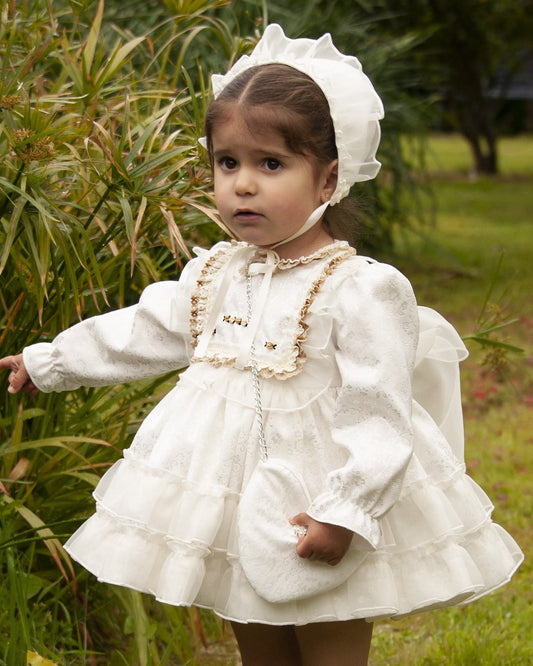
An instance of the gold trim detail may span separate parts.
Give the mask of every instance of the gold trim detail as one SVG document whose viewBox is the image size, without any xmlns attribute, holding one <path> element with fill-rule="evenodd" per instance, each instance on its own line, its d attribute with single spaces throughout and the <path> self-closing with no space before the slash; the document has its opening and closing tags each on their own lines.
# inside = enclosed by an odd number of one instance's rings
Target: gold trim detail
<svg viewBox="0 0 533 666">
<path fill-rule="evenodd" d="M 356 255 L 356 250 L 344 242 L 334 242 L 310 256 L 295 260 L 282 260 L 277 264 L 276 269 L 285 270 L 301 264 L 306 264 L 333 255 L 324 266 L 320 274 L 312 283 L 298 315 L 295 331 L 295 337 L 290 355 L 284 368 L 272 366 L 259 366 L 259 375 L 264 378 L 275 377 L 279 379 L 286 379 L 300 372 L 306 359 L 304 344 L 307 338 L 309 327 L 305 320 L 312 304 L 325 281 L 342 261 Z M 207 318 L 210 290 L 216 275 L 223 267 L 242 243 L 233 241 L 230 246 L 225 247 L 216 252 L 206 261 L 191 297 L 190 325 L 193 349 L 197 347 L 197 341 L 202 332 L 202 326 Z M 192 356 L 191 362 L 207 362 L 216 367 L 235 365 L 236 357 L 224 357 L 219 354 L 214 353 L 201 357 Z M 232 315 L 224 315 L 223 320 L 229 324 L 239 323 Z M 266 341 L 263 346 L 271 351 L 276 349 L 276 343 Z M 261 250 L 252 259 L 253 263 L 257 257 L 261 257 Z M 245 319 L 240 325 L 245 326 Z"/>
</svg>

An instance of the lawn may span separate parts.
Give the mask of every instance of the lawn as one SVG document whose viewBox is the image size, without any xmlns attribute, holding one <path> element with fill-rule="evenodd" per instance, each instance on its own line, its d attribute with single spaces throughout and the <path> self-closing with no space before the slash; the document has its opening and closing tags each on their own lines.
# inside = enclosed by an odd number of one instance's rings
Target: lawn
<svg viewBox="0 0 533 666">
<path fill-rule="evenodd" d="M 472 163 L 466 143 L 460 135 L 443 134 L 439 135 L 432 135 L 428 140 L 428 168 L 435 174 L 448 177 L 458 172 L 464 174 L 471 174 Z M 533 163 L 532 156 L 533 140 L 529 137 L 503 137 L 499 140 L 498 147 L 500 172 L 502 176 L 520 177 L 524 179 L 533 177 Z"/>
<path fill-rule="evenodd" d="M 530 558 L 533 548 L 531 525 L 533 506 L 530 473 L 533 468 L 533 384 L 532 357 L 533 329 L 531 256 L 533 252 L 533 138 L 523 137 L 501 141 L 502 176 L 495 178 L 476 178 L 469 173 L 469 153 L 461 138 L 440 136 L 430 140 L 432 176 L 436 200 L 436 225 L 426 237 L 404 241 L 403 252 L 394 261 L 412 281 L 420 303 L 436 308 L 455 324 L 463 337 L 472 334 L 484 322 L 516 320 L 499 331 L 500 340 L 523 347 L 524 353 L 502 355 L 498 348 L 484 348 L 472 340 L 466 340 L 471 355 L 462 368 L 467 465 L 469 472 L 490 496 L 495 506 L 493 517 L 513 535 L 525 552 L 526 560 L 510 584 L 469 606 L 432 612 L 397 622 L 377 623 L 370 664 L 376 666 L 445 664 L 450 665 L 519 666 L 533 663 L 533 640 L 530 626 L 533 582 Z"/>
<path fill-rule="evenodd" d="M 430 161 L 437 211 L 435 227 L 426 231 L 425 237 L 410 235 L 400 238 L 399 255 L 390 259 L 411 279 L 420 303 L 437 309 L 453 322 L 464 337 L 479 329 L 483 319 L 490 321 L 517 320 L 499 331 L 501 340 L 522 347 L 525 352 L 503 355 L 467 339 L 470 357 L 463 365 L 463 392 L 468 473 L 487 491 L 495 506 L 493 517 L 517 539 L 527 558 L 509 585 L 470 605 L 422 614 L 398 621 L 376 623 L 370 666 L 426 666 L 444 664 L 451 666 L 524 666 L 533 663 L 533 639 L 531 629 L 531 610 L 533 599 L 533 580 L 529 554 L 533 552 L 531 521 L 533 506 L 530 473 L 533 468 L 533 378 L 531 353 L 533 338 L 531 300 L 533 277 L 530 259 L 533 253 L 533 138 L 504 139 L 501 144 L 502 177 L 477 179 L 469 173 L 470 158 L 464 142 L 458 137 L 437 136 L 430 139 Z M 208 666 L 240 663 L 229 640 L 210 647 L 198 663 Z"/>
</svg>

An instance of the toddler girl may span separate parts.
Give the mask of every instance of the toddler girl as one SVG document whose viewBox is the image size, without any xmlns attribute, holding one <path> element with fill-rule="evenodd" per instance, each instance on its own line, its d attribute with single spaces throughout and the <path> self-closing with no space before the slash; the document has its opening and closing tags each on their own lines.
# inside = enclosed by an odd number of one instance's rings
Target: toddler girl
<svg viewBox="0 0 533 666">
<path fill-rule="evenodd" d="M 148 286 L 137 305 L 77 323 L 54 340 L 30 346 L 19 356 L 2 359 L 0 367 L 11 368 L 9 391 L 57 391 L 129 381 L 188 366 L 176 386 L 145 419 L 128 451 L 103 477 L 95 492 L 97 511 L 66 543 L 68 552 L 103 581 L 151 593 L 164 603 L 208 607 L 233 623 L 244 664 L 354 665 L 367 663 L 373 620 L 472 600 L 507 582 L 523 559 L 511 536 L 490 521 L 491 502 L 465 473 L 457 362 L 467 354 L 457 332 L 434 311 L 417 307 L 409 282 L 395 269 L 362 256 L 336 235 L 335 207 L 354 183 L 375 177 L 380 165 L 375 159 L 383 104 L 355 58 L 338 53 L 327 34 L 318 40 L 287 39 L 278 25 L 269 26 L 253 53 L 240 59 L 225 76 L 213 76 L 214 100 L 207 113 L 205 142 L 213 168 L 216 204 L 222 218 L 241 241 L 221 242 L 188 263 L 179 281 Z M 253 511 L 278 510 L 276 493 L 263 502 L 254 477 L 266 458 L 282 461 L 306 486 L 310 501 L 290 508 L 284 520 L 297 530 L 289 557 L 276 560 L 268 518 L 254 520 Z M 248 535 L 248 529 L 265 527 L 263 536 Z M 338 576 L 322 588 L 321 577 Z"/>
</svg>

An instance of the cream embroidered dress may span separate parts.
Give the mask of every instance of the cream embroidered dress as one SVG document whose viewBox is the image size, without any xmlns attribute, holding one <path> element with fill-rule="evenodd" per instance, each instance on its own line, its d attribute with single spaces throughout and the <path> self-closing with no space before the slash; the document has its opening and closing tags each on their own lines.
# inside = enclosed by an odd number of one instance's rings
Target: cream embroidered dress
<svg viewBox="0 0 533 666">
<path fill-rule="evenodd" d="M 67 542 L 67 551 L 101 580 L 151 593 L 167 604 L 205 606 L 232 620 L 280 624 L 394 616 L 474 599 L 507 582 L 523 558 L 513 539 L 491 519 L 492 504 L 480 488 L 465 473 L 457 361 L 467 354 L 455 330 L 432 310 L 417 307 L 409 282 L 392 267 L 358 256 L 346 243 L 337 241 L 308 257 L 292 261 L 243 243 L 220 243 L 188 263 L 179 282 L 161 282 L 145 289 L 138 305 L 90 319 L 67 330 L 50 343 L 40 343 L 24 349 L 24 361 L 36 386 L 48 392 L 123 382 L 187 366 L 174 389 L 150 412 L 123 458 L 104 475 L 95 492 L 97 511 Z M 302 601 L 270 605 L 252 590 L 240 567 L 236 519 L 239 497 L 259 459 L 249 348 L 251 337 L 255 342 L 269 452 L 297 466 L 314 498 L 307 512 L 315 519 L 348 527 L 356 534 L 352 547 L 364 547 L 370 554 L 342 587 Z M 246 274 L 252 274 L 253 316 L 247 320 Z"/>
</svg>

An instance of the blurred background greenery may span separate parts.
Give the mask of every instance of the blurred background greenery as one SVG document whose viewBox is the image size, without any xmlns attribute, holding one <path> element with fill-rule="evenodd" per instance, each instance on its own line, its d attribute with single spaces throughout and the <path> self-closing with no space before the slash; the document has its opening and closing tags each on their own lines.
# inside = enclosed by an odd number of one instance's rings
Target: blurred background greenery
<svg viewBox="0 0 533 666">
<path fill-rule="evenodd" d="M 209 73 L 223 70 L 255 43 L 267 22 L 280 22 L 289 36 L 319 36 L 327 29 L 340 49 L 357 55 L 383 98 L 386 110 L 379 156 L 384 166 L 378 180 L 358 186 L 354 193 L 359 203 L 360 251 L 397 263 L 413 282 L 422 302 L 442 310 L 469 340 L 473 353 L 466 370 L 466 413 L 474 460 L 491 460 L 469 470 L 502 497 L 497 515 L 528 548 L 531 540 L 526 527 L 532 500 L 523 490 L 524 469 L 530 469 L 527 427 L 531 406 L 530 356 L 511 352 L 515 346 L 530 349 L 531 161 L 531 78 L 532 11 L 527 0 L 308 1 L 294 4 L 256 0 L 130 0 L 0 0 L 0 354 L 9 355 L 38 340 L 47 340 L 78 319 L 135 302 L 145 285 L 155 280 L 177 278 L 194 245 L 208 246 L 226 235 L 213 208 L 208 164 L 197 143 L 209 94 Z M 91 664 L 238 664 L 227 627 L 208 612 L 164 606 L 134 592 L 99 584 L 70 560 L 60 544 L 92 510 L 91 488 L 129 442 L 143 416 L 176 377 L 168 376 L 149 382 L 26 398 L 0 394 L 0 665 L 17 666 L 24 663 Z M 522 597 L 515 586 L 465 611 L 454 609 L 408 623 L 378 626 L 372 658 L 375 664 L 527 664 L 533 659 L 526 609 L 532 598 L 530 571 L 525 566 L 520 574 Z"/>
</svg>

